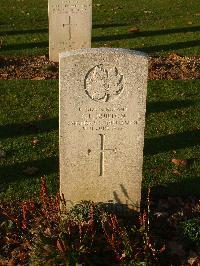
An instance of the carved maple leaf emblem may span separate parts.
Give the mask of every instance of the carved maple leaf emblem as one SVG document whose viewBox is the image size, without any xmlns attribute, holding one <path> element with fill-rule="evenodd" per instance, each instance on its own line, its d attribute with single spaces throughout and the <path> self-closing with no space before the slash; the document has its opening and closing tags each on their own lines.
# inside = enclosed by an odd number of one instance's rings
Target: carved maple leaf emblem
<svg viewBox="0 0 200 266">
<path fill-rule="evenodd" d="M 107 102 L 113 99 L 117 96 L 123 91 L 124 85 L 124 79 L 123 75 L 119 73 L 118 69 L 115 67 L 108 70 L 108 69 L 104 68 L 102 64 L 96 66 L 89 71 L 86 76 L 85 81 L 85 91 L 88 96 L 93 100 L 96 101 Z"/>
</svg>

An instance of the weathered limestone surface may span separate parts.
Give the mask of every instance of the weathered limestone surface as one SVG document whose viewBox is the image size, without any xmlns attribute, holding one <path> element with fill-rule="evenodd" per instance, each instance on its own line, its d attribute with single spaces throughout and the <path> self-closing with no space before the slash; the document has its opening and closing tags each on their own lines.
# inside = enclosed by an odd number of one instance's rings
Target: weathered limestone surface
<svg viewBox="0 0 200 266">
<path fill-rule="evenodd" d="M 60 169 L 60 191 L 64 194 L 69 205 L 76 203 L 82 200 L 90 200 L 96 202 L 110 203 L 118 205 L 125 204 L 130 208 L 137 209 L 140 203 L 142 174 L 144 134 L 146 103 L 148 60 L 146 56 L 139 52 L 122 49 L 103 49 L 82 49 L 77 51 L 62 53 L 60 57 Z"/>
<path fill-rule="evenodd" d="M 91 41 L 92 19 L 92 0 L 48 0 L 49 26 L 49 56 L 50 60 L 55 62 L 59 61 L 59 53 L 61 52 L 73 50 L 83 48 L 91 48 Z"/>
</svg>

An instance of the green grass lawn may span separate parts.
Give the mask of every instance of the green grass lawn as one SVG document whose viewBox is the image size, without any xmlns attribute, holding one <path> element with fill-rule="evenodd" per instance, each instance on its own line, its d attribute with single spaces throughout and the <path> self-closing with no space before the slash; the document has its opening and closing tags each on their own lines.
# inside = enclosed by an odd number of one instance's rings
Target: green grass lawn
<svg viewBox="0 0 200 266">
<path fill-rule="evenodd" d="M 33 196 L 35 191 L 40 187 L 40 177 L 47 174 L 49 187 L 50 191 L 54 193 L 58 191 L 58 82 L 52 81 L 45 82 L 17 81 L 2 81 L 0 84 L 0 143 L 1 147 L 6 153 L 6 159 L 0 159 L 1 199 L 5 196 L 17 196 L 22 197 Z M 36 175 L 30 176 L 22 173 L 27 167 L 37 167 L 39 171 Z M 39 142 L 34 146 L 32 142 L 36 137 Z"/>
<path fill-rule="evenodd" d="M 0 173 L 1 183 L 0 187 L 1 199 L 11 196 L 27 197 L 39 189 L 40 177 L 46 174 L 50 191 L 55 193 L 58 189 L 58 81 L 0 81 L 0 150 L 6 151 L 6 158 L 0 158 Z M 200 193 L 199 138 L 200 111 L 199 100 L 200 92 L 198 91 L 199 81 L 155 81 L 149 83 L 146 129 L 143 188 L 152 185 L 168 184 L 167 194 L 179 191 L 183 193 Z M 175 52 L 185 55 L 200 55 L 199 39 L 200 35 L 200 13 L 198 0 L 180 0 L 172 1 L 154 0 L 150 1 L 144 0 L 128 0 L 124 1 L 118 0 L 93 0 L 93 47 L 120 47 L 140 50 L 150 53 L 166 53 Z M 47 0 L 1 0 L 0 19 L 0 55 L 37 55 L 48 54 L 48 19 Z M 172 158 L 179 159 L 187 159 L 187 166 L 183 167 L 174 166 L 171 162 Z M 22 172 L 29 167 L 36 167 L 39 171 L 32 176 L 28 176 Z M 139 29 L 139 33 L 129 32 L 130 29 Z M 37 145 L 32 144 L 36 139 Z"/>
<path fill-rule="evenodd" d="M 0 199 L 3 200 L 16 197 L 27 198 L 34 195 L 34 193 L 39 191 L 40 183 L 40 177 L 44 174 L 47 178 L 48 186 L 51 192 L 55 194 L 58 190 L 59 175 L 58 158 L 58 81 L 27 81 L 0 81 L 0 150 L 3 150 L 6 154 L 5 158 L 0 158 Z M 150 81 L 148 87 L 148 95 L 145 140 L 144 176 L 143 189 L 150 185 L 154 185 L 157 192 L 161 192 L 159 184 L 160 185 L 167 185 L 166 190 L 162 192 L 174 195 L 185 195 L 190 194 L 200 196 L 200 135 L 199 131 L 200 127 L 200 93 L 199 89 L 200 81 Z M 183 167 L 173 165 L 171 161 L 173 158 L 178 159 L 187 159 L 187 165 Z M 33 175 L 24 174 L 22 171 L 28 167 L 36 167 L 39 171 Z M 36 146 L 32 141 L 37 139 Z"/>
<path fill-rule="evenodd" d="M 185 55 L 196 55 L 200 54 L 200 47 L 199 43 L 200 35 L 200 17 L 199 0 L 177 0 L 173 1 L 169 0 L 124 0 L 93 0 L 93 47 L 118 47 L 135 49 L 144 51 L 150 53 L 165 53 L 176 52 Z M 0 55 L 37 55 L 48 54 L 48 19 L 47 0 L 1 0 L 0 19 L 0 44 L 1 42 Z M 138 28 L 139 33 L 130 33 L 128 30 Z"/>
</svg>

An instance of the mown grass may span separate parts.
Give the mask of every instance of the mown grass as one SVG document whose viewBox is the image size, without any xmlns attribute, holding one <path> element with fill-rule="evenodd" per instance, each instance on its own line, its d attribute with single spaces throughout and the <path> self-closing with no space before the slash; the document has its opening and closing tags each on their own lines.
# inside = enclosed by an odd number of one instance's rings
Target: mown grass
<svg viewBox="0 0 200 266">
<path fill-rule="evenodd" d="M 200 111 L 200 95 L 199 88 L 200 80 L 194 81 L 159 81 L 149 82 L 148 93 L 147 112 L 145 138 L 144 177 L 145 175 L 144 184 L 145 187 L 150 184 L 154 186 L 167 184 L 168 186 L 160 191 L 161 194 L 164 193 L 176 195 L 186 195 L 190 194 L 200 196 Z M 177 166 L 172 163 L 172 159 L 178 159 L 187 160 L 187 166 Z"/>
<path fill-rule="evenodd" d="M 50 191 L 55 194 L 58 190 L 58 103 L 58 84 L 54 81 L 42 82 L 20 81 L 2 81 L 0 84 L 0 140 L 1 148 L 6 154 L 6 158 L 0 158 L 1 198 L 8 196 L 18 196 L 22 198 L 32 195 L 33 197 L 35 191 L 40 188 L 40 178 L 43 174 L 48 176 L 48 182 Z M 30 176 L 22 173 L 29 167 L 36 167 L 39 171 Z M 37 137 L 37 143 L 35 146 L 33 142 Z"/>
<path fill-rule="evenodd" d="M 55 194 L 58 190 L 59 177 L 58 152 L 58 81 L 24 81 L 0 81 L 0 150 L 4 150 L 6 154 L 5 158 L 0 158 L 0 200 L 5 200 L 11 198 L 27 198 L 39 192 L 40 186 L 40 177 L 46 174 L 48 187 L 51 193 Z M 195 81 L 150 81 L 148 87 L 147 114 L 145 135 L 144 168 L 143 191 L 150 185 L 155 187 L 156 193 L 165 193 L 175 195 L 195 195 L 200 196 L 200 103 L 199 80 Z M 174 158 L 187 160 L 187 166 L 176 166 L 170 161 Z M 38 172 L 32 175 L 24 174 L 23 170 L 29 167 L 34 167 L 38 168 Z M 39 141 L 36 145 L 32 144 L 35 137 Z"/>
<path fill-rule="evenodd" d="M 199 21 L 200 22 L 199 0 L 178 0 L 174 1 L 168 0 L 154 0 L 150 1 L 146 0 L 128 0 L 124 1 L 118 0 L 93 0 L 93 47 L 118 47 L 135 49 L 144 51 L 150 53 L 164 53 L 177 52 L 183 55 L 197 55 L 200 51 L 199 41 L 200 33 Z M 1 42 L 0 55 L 37 55 L 48 54 L 48 19 L 47 0 L 36 0 L 32 1 L 26 0 L 1 0 L 0 19 L 0 38 Z M 130 29 L 139 29 L 139 33 L 129 32 Z"/>
</svg>

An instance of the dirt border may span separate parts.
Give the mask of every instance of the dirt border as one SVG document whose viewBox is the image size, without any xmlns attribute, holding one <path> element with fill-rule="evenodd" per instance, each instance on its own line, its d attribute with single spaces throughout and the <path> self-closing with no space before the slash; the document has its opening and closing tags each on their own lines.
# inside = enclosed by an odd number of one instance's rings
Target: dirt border
<svg viewBox="0 0 200 266">
<path fill-rule="evenodd" d="M 56 63 L 49 61 L 48 56 L 29 56 L 23 57 L 0 56 L 0 80 L 25 79 L 35 80 L 39 80 L 58 79 L 58 63 Z M 173 53 L 168 56 L 153 56 L 149 57 L 149 80 L 187 80 L 200 79 L 200 56 L 187 57 L 183 57 L 179 55 Z"/>
</svg>

